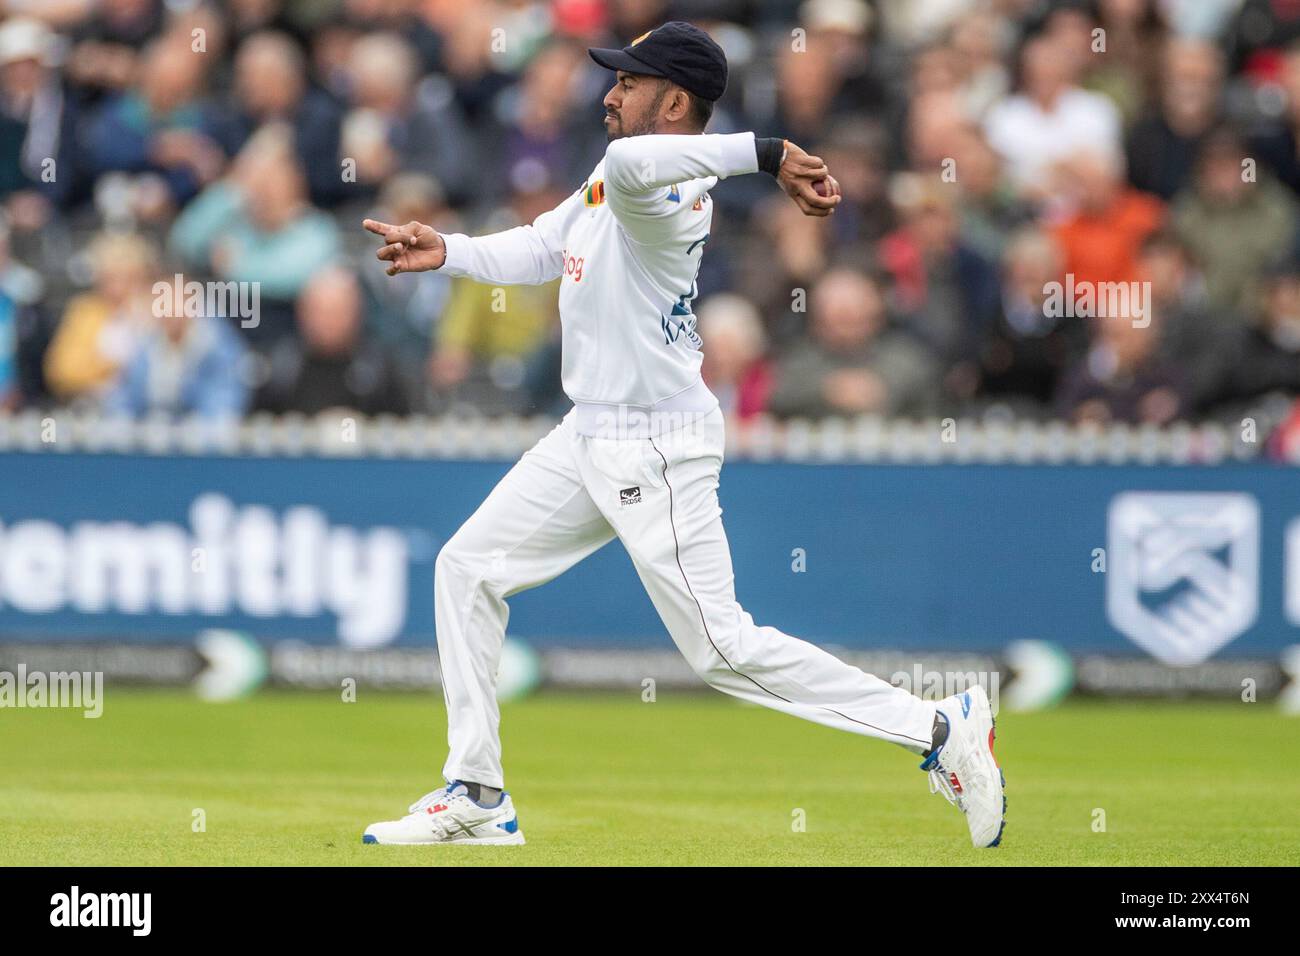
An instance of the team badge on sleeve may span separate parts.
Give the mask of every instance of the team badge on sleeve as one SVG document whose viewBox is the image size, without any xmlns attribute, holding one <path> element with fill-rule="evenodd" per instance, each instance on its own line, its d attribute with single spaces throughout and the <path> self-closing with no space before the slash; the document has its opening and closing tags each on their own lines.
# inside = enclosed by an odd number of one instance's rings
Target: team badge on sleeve
<svg viewBox="0 0 1300 956">
<path fill-rule="evenodd" d="M 605 198 L 605 193 L 603 180 L 597 180 L 587 185 L 584 195 L 584 204 L 588 207 L 596 207 L 603 203 Z"/>
</svg>

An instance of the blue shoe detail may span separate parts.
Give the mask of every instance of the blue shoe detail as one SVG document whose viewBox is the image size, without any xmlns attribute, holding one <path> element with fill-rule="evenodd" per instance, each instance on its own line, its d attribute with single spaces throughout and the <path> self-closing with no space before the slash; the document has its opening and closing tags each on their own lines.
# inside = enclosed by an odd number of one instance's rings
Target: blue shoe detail
<svg viewBox="0 0 1300 956">
<path fill-rule="evenodd" d="M 987 846 L 990 848 L 999 846 L 1006 826 L 1007 799 L 1004 792 L 1002 799 L 1002 810 L 1003 818 L 1000 824 L 998 832 L 993 841 Z M 999 768 L 1001 784 L 1004 790 L 1006 785 L 1004 772 Z"/>
<path fill-rule="evenodd" d="M 969 716 L 971 704 L 969 692 L 962 693 L 961 699 L 963 714 L 963 718 L 968 718 Z"/>
<path fill-rule="evenodd" d="M 518 831 L 518 822 L 517 816 L 511 818 L 508 822 L 496 824 L 498 827 L 508 833 L 512 834 Z"/>
<path fill-rule="evenodd" d="M 378 840 L 374 835 L 370 834 L 363 834 L 362 841 L 363 844 L 378 844 Z"/>
<path fill-rule="evenodd" d="M 946 738 L 944 744 L 940 744 L 937 748 L 933 749 L 930 755 L 918 766 L 924 771 L 934 770 L 938 763 L 938 758 L 946 743 Z M 936 710 L 937 715 L 942 717 L 951 730 L 951 722 L 945 713 L 940 710 Z"/>
<path fill-rule="evenodd" d="M 986 848 L 990 848 L 999 847 L 1005 827 L 1005 821 L 1000 825 L 998 833 L 992 842 L 989 843 Z"/>
</svg>

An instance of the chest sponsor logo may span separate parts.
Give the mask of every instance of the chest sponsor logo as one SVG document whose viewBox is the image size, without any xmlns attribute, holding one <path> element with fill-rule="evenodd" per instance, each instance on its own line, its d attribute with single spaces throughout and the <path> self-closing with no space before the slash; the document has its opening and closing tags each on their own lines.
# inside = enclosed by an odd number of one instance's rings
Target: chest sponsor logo
<svg viewBox="0 0 1300 956">
<path fill-rule="evenodd" d="M 563 267 L 563 274 L 570 277 L 576 282 L 580 282 L 582 279 L 585 261 L 585 257 L 575 257 L 569 254 L 567 250 L 562 251 Z"/>
<path fill-rule="evenodd" d="M 1258 615 L 1260 530 L 1258 503 L 1252 495 L 1241 493 L 1196 493 L 1134 492 L 1120 494 L 1112 501 L 1108 515 L 1107 615 L 1112 625 L 1157 659 L 1172 665 L 1193 665 L 1204 661 L 1251 626 Z"/>
</svg>

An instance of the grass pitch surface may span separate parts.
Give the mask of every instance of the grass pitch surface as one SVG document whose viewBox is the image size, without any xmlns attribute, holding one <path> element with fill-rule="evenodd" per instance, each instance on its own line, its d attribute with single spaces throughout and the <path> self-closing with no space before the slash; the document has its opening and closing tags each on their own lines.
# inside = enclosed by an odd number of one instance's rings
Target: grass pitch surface
<svg viewBox="0 0 1300 956">
<path fill-rule="evenodd" d="M 404 814 L 407 804 L 439 783 L 445 727 L 440 697 L 361 692 L 355 704 L 333 695 L 271 692 L 235 703 L 205 704 L 187 693 L 108 688 L 99 720 L 68 710 L 0 710 L 0 865 L 670 865 L 749 864 L 801 865 L 1300 865 L 1300 724 L 1266 704 L 1074 703 L 1036 714 L 1001 714 L 997 751 L 1008 779 L 1008 825 L 1002 848 L 974 851 L 959 813 L 929 789 L 915 759 L 901 749 L 711 695 L 661 695 L 656 703 L 642 703 L 638 695 L 540 695 L 502 708 L 507 778 L 529 844 L 522 847 L 389 847 L 360 844 L 365 825 Z M 195 810 L 202 810 L 206 831 L 194 833 Z"/>
</svg>

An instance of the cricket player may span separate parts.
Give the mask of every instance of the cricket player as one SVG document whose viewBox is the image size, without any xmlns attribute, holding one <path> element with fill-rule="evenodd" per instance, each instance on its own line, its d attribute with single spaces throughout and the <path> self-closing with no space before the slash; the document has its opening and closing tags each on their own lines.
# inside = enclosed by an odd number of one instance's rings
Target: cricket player
<svg viewBox="0 0 1300 956">
<path fill-rule="evenodd" d="M 592 59 L 617 75 L 604 101 L 608 148 L 583 185 L 554 209 L 527 225 L 486 236 L 440 235 L 430 224 L 363 222 L 385 242 L 377 254 L 390 275 L 432 269 L 494 285 L 546 283 L 561 277 L 562 383 L 574 406 L 557 426 L 521 458 L 437 555 L 434 586 L 437 641 L 448 717 L 447 784 L 416 801 L 404 818 L 367 827 L 362 842 L 386 844 L 523 844 L 524 836 L 503 776 L 495 684 L 512 594 L 547 583 L 613 539 L 620 540 L 675 644 L 701 678 L 724 693 L 819 723 L 901 745 L 922 757 L 932 785 L 965 813 L 974 846 L 997 846 L 1004 826 L 1004 781 L 993 755 L 993 716 L 987 695 L 979 686 L 940 702 L 927 702 L 774 627 L 758 625 L 737 602 L 717 493 L 724 448 L 724 420 L 717 400 L 701 379 L 702 343 L 691 308 L 713 214 L 709 191 L 720 178 L 766 172 L 808 216 L 828 217 L 840 201 L 839 188 L 821 159 L 786 141 L 745 134 L 704 134 L 713 104 L 724 92 L 728 67 L 722 49 L 699 28 L 674 20 L 619 49 L 591 49 Z"/>
</svg>

